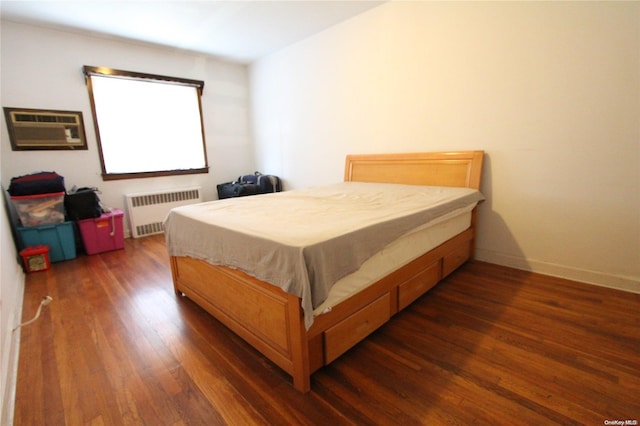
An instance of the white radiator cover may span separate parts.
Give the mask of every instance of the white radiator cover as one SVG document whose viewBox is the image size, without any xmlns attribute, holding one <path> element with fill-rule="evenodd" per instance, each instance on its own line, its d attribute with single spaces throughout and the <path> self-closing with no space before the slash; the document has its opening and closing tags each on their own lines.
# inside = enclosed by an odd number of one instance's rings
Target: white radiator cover
<svg viewBox="0 0 640 426">
<path fill-rule="evenodd" d="M 130 194 L 125 195 L 128 210 L 128 214 L 131 227 L 131 237 L 136 238 L 163 232 L 163 223 L 167 215 L 171 209 L 180 206 L 202 202 L 201 187 L 191 187 L 189 188 L 173 189 L 142 193 Z"/>
</svg>

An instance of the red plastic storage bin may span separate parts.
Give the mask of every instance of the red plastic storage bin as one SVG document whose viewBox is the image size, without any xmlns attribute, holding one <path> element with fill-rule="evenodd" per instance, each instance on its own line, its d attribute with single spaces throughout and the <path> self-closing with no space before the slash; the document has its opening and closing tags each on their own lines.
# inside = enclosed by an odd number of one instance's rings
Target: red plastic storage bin
<svg viewBox="0 0 640 426">
<path fill-rule="evenodd" d="M 34 247 L 28 247 L 19 252 L 22 257 L 27 272 L 31 272 L 44 271 L 50 269 L 49 250 L 49 246 L 43 245 L 39 245 Z"/>
<path fill-rule="evenodd" d="M 112 212 L 103 213 L 100 217 L 80 220 L 77 222 L 86 253 L 90 255 L 124 248 L 123 213 L 120 209 L 113 209 Z"/>
</svg>

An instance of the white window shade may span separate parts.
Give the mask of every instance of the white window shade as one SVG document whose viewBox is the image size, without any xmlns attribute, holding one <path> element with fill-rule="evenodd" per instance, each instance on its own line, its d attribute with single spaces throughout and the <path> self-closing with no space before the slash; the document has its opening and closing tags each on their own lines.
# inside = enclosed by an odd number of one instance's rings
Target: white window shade
<svg viewBox="0 0 640 426">
<path fill-rule="evenodd" d="M 200 87 L 158 80 L 105 76 L 92 74 L 90 90 L 93 99 L 94 115 L 103 165 L 103 175 L 123 175 L 206 169 L 207 163 L 200 105 Z"/>
</svg>

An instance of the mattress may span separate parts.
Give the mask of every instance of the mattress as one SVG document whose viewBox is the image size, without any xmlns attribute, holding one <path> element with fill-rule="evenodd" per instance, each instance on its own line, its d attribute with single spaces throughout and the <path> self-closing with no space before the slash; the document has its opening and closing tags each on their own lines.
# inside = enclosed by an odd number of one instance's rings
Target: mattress
<svg viewBox="0 0 640 426">
<path fill-rule="evenodd" d="M 471 224 L 471 211 L 475 205 L 471 205 L 446 215 L 408 233 L 391 243 L 364 262 L 357 271 L 344 277 L 335 283 L 325 301 L 313 311 L 315 317 L 330 312 L 334 306 L 412 261 L 420 256 L 468 229 Z"/>
<path fill-rule="evenodd" d="M 452 188 L 376 183 L 345 182 L 338 184 L 256 196 L 222 200 L 175 208 L 169 214 L 165 222 L 165 234 L 169 256 L 187 256 L 203 260 L 215 265 L 223 265 L 241 270 L 301 298 L 307 329 L 313 323 L 313 311 L 326 300 L 334 284 L 346 276 L 357 271 L 365 261 L 400 237 L 431 222 L 462 208 L 471 208 L 483 198 L 478 190 L 467 188 Z"/>
</svg>

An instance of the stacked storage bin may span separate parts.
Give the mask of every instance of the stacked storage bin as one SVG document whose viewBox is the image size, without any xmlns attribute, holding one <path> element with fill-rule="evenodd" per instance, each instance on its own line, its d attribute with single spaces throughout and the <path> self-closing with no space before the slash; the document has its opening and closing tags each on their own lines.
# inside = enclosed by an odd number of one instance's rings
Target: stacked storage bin
<svg viewBox="0 0 640 426">
<path fill-rule="evenodd" d="M 76 221 L 83 245 L 86 253 L 90 255 L 124 248 L 123 213 L 120 209 L 110 209 L 103 206 L 97 194 L 99 192 L 97 188 L 73 188 L 67 195 L 65 203 L 68 218 Z"/>
<path fill-rule="evenodd" d="M 20 219 L 21 225 L 17 227 L 21 247 L 21 253 L 26 259 L 34 251 L 29 249 L 36 247 L 48 246 L 48 261 L 55 262 L 76 258 L 76 251 L 73 222 L 65 222 L 64 199 L 65 194 L 64 179 L 55 172 L 41 172 L 13 178 L 8 191 L 13 205 Z"/>
<path fill-rule="evenodd" d="M 90 255 L 124 248 L 123 213 L 120 209 L 111 209 L 111 211 L 102 213 L 99 217 L 80 220 L 77 222 L 85 249 L 86 253 Z"/>
</svg>

